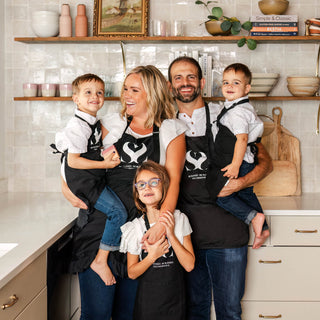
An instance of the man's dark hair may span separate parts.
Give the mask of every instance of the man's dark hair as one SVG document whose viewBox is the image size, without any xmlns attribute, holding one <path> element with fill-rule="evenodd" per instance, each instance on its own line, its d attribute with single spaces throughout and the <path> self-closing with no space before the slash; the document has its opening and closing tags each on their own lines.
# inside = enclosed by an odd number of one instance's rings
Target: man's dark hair
<svg viewBox="0 0 320 320">
<path fill-rule="evenodd" d="M 172 61 L 169 67 L 168 72 L 168 78 L 170 83 L 172 83 L 171 70 L 172 66 L 176 63 L 181 62 L 188 62 L 195 66 L 196 67 L 198 72 L 199 73 L 197 75 L 200 81 L 202 78 L 203 77 L 201 68 L 198 62 L 198 61 L 191 57 L 185 56 L 181 56 Z"/>
</svg>

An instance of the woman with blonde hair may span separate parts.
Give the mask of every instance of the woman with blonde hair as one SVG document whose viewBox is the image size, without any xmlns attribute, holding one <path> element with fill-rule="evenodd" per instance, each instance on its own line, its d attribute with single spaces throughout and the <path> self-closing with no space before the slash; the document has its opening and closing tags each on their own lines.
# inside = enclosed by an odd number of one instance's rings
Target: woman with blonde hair
<svg viewBox="0 0 320 320">
<path fill-rule="evenodd" d="M 167 195 L 160 208 L 160 214 L 168 211 L 174 212 L 178 198 L 180 179 L 185 157 L 185 138 L 184 134 L 186 127 L 182 121 L 176 119 L 174 105 L 168 88 L 166 79 L 156 67 L 150 65 L 146 66 L 139 66 L 130 71 L 124 81 L 121 93 L 122 109 L 120 113 L 108 114 L 101 119 L 104 149 L 114 145 L 120 157 L 120 164 L 116 167 L 107 171 L 106 176 L 107 184 L 120 198 L 127 210 L 129 222 L 137 217 L 138 213 L 132 195 L 132 183 L 137 169 L 145 160 L 152 160 L 165 166 L 168 172 L 170 179 Z M 77 225 L 75 227 L 73 259 L 70 270 L 79 274 L 81 297 L 81 319 L 108 320 L 112 316 L 113 320 L 132 319 L 133 309 L 137 284 L 136 280 L 128 279 L 122 264 L 111 254 L 108 262 L 116 278 L 116 283 L 111 286 L 106 286 L 99 276 L 91 269 L 90 265 L 98 250 L 106 216 L 98 211 L 88 214 L 85 205 L 69 191 L 63 183 L 63 191 L 66 198 L 75 206 L 81 208 Z M 148 232 L 149 240 L 153 242 L 164 234 L 166 228 L 160 223 L 156 223 Z M 100 259 L 106 259 L 102 255 Z"/>
</svg>

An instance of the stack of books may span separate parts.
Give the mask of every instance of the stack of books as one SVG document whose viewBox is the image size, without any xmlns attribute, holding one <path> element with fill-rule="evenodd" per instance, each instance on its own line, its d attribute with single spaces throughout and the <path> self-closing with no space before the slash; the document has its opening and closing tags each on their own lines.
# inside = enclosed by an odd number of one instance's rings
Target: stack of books
<svg viewBox="0 0 320 320">
<path fill-rule="evenodd" d="M 250 32 L 252 36 L 298 36 L 298 15 L 254 15 L 256 16 L 251 16 L 250 20 L 253 26 Z"/>
</svg>

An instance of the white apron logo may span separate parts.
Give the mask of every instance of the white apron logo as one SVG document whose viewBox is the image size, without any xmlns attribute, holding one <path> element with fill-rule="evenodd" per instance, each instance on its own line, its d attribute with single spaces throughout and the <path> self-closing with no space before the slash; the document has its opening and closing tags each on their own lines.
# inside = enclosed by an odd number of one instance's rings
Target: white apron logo
<svg viewBox="0 0 320 320">
<path fill-rule="evenodd" d="M 95 127 L 94 136 L 94 144 L 98 143 L 100 139 L 102 134 L 101 131 L 96 128 Z"/>
<path fill-rule="evenodd" d="M 197 170 L 203 170 L 206 168 L 202 168 L 203 163 L 207 160 L 207 158 L 204 152 L 196 152 L 191 150 L 187 152 L 186 156 L 186 160 L 185 167 L 187 171 Z"/>
<path fill-rule="evenodd" d="M 147 152 L 147 149 L 145 145 L 143 144 L 141 145 L 139 149 L 137 148 L 140 146 L 133 143 L 126 142 L 123 146 L 123 151 L 127 154 L 130 159 L 131 160 L 127 163 L 138 163 L 138 158 L 140 157 Z M 129 144 L 133 145 L 134 150 L 130 148 Z M 122 161 L 124 161 L 123 158 Z"/>
</svg>

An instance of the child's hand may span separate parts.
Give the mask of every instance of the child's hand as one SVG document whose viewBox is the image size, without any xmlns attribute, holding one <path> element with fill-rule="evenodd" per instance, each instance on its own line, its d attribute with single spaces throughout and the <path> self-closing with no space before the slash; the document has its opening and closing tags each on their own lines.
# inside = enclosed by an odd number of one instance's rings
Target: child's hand
<svg viewBox="0 0 320 320">
<path fill-rule="evenodd" d="M 232 163 L 221 169 L 221 171 L 225 171 L 226 172 L 222 175 L 229 178 L 234 179 L 238 178 L 239 171 L 239 167 L 234 165 Z"/>
<path fill-rule="evenodd" d="M 161 213 L 161 215 L 159 219 L 159 223 L 160 222 L 164 225 L 166 229 L 166 233 L 169 239 L 173 234 L 174 236 L 174 230 L 175 222 L 174 215 L 170 212 L 169 211 Z"/>
<path fill-rule="evenodd" d="M 164 235 L 163 235 L 160 240 L 159 240 L 153 244 L 149 244 L 146 240 L 144 243 L 145 246 L 148 253 L 148 256 L 154 261 L 169 251 L 169 245 L 167 240 Z"/>
<path fill-rule="evenodd" d="M 106 169 L 110 168 L 114 168 L 115 166 L 119 165 L 120 161 L 120 158 L 118 153 L 114 145 L 113 145 L 102 151 L 102 156 L 104 157 L 105 167 Z"/>
<path fill-rule="evenodd" d="M 118 165 L 120 164 L 120 159 L 118 153 L 115 151 L 110 151 L 110 152 L 103 154 L 104 158 L 103 163 L 105 164 L 105 168 L 108 169 L 113 168 Z"/>
</svg>

